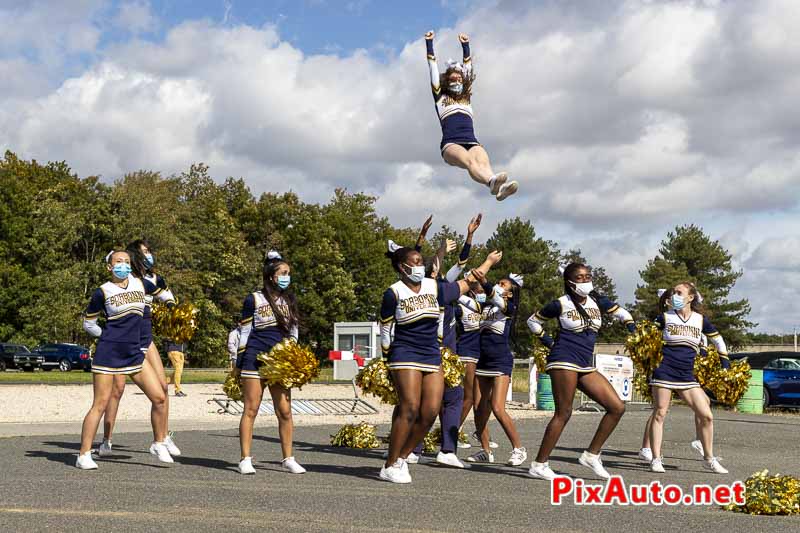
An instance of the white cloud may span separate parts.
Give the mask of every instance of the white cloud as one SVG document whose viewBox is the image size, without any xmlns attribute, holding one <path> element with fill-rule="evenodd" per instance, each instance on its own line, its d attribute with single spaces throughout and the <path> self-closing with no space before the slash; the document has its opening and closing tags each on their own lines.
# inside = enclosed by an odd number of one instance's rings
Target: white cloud
<svg viewBox="0 0 800 533">
<path fill-rule="evenodd" d="M 152 32 L 158 27 L 158 18 L 152 13 L 150 3 L 147 1 L 137 0 L 125 2 L 120 5 L 118 12 L 113 21 L 116 27 L 135 35 Z"/>
</svg>

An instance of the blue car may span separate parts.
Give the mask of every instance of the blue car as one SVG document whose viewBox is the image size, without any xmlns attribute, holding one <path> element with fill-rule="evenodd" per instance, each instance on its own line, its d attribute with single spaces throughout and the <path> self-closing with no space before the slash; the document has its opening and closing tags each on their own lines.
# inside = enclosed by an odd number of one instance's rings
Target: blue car
<svg viewBox="0 0 800 533">
<path fill-rule="evenodd" d="M 800 352 L 764 352 L 760 353 L 734 354 L 734 358 L 738 359 L 745 358 L 753 369 L 763 369 L 764 399 L 764 406 L 779 407 L 800 407 Z"/>
<path fill-rule="evenodd" d="M 67 343 L 50 343 L 38 346 L 31 351 L 35 354 L 43 356 L 42 370 L 46 371 L 50 371 L 56 368 L 64 373 L 74 369 L 79 369 L 87 372 L 91 370 L 91 357 L 90 350 L 86 347 L 75 344 Z"/>
</svg>

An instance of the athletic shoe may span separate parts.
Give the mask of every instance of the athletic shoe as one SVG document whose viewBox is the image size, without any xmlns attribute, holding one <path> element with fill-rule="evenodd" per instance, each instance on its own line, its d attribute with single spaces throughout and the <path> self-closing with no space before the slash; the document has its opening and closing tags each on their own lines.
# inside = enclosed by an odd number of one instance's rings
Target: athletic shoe
<svg viewBox="0 0 800 533">
<path fill-rule="evenodd" d="M 256 472 L 252 464 L 252 457 L 246 457 L 241 460 L 238 466 L 239 472 L 244 475 L 251 475 L 256 473 Z"/>
<path fill-rule="evenodd" d="M 465 468 L 465 466 L 456 455 L 455 453 L 446 453 L 440 451 L 435 458 L 436 462 L 441 464 L 458 468 Z"/>
<path fill-rule="evenodd" d="M 420 457 L 420 456 L 412 452 L 408 455 L 408 456 L 404 461 L 405 463 L 410 464 L 415 464 L 419 463 Z"/>
<path fill-rule="evenodd" d="M 501 172 L 493 176 L 491 183 L 490 190 L 492 195 L 495 196 L 499 193 L 502 186 L 504 185 L 508 178 L 507 173 Z"/>
<path fill-rule="evenodd" d="M 463 442 L 459 441 L 456 446 L 460 449 L 468 449 L 472 447 L 472 445 L 468 442 Z"/>
<path fill-rule="evenodd" d="M 579 462 L 580 464 L 589 468 L 599 477 L 603 479 L 609 479 L 610 475 L 606 470 L 603 465 L 599 454 L 594 455 L 585 450 L 579 458 Z"/>
<path fill-rule="evenodd" d="M 494 463 L 494 457 L 492 453 L 488 451 L 482 449 L 471 456 L 467 457 L 466 461 L 473 463 Z"/>
<path fill-rule="evenodd" d="M 171 456 L 164 442 L 153 442 L 149 448 L 149 452 L 153 455 L 157 457 L 159 461 L 166 463 L 173 463 L 174 461 Z"/>
<path fill-rule="evenodd" d="M 182 391 L 176 391 L 174 395 L 176 397 L 185 397 L 188 395 Z"/>
<path fill-rule="evenodd" d="M 501 186 L 496 198 L 499 201 L 501 201 L 517 192 L 518 188 L 518 181 L 511 181 Z"/>
<path fill-rule="evenodd" d="M 293 456 L 291 456 L 282 460 L 282 465 L 283 469 L 293 474 L 303 474 L 307 470 L 297 463 Z"/>
<path fill-rule="evenodd" d="M 174 442 L 170 434 L 165 438 L 164 443 L 170 455 L 174 457 L 176 456 L 180 456 L 181 452 Z"/>
<path fill-rule="evenodd" d="M 514 448 L 507 463 L 508 465 L 513 466 L 519 466 L 523 464 L 527 458 L 526 447 L 520 448 Z"/>
<path fill-rule="evenodd" d="M 496 449 L 500 446 L 495 442 L 490 440 L 489 443 L 489 447 L 492 449 Z M 473 432 L 472 436 L 479 444 L 480 446 L 480 437 L 477 433 L 477 431 Z"/>
<path fill-rule="evenodd" d="M 112 444 L 110 440 L 106 440 L 104 439 L 99 447 L 98 446 L 97 452 L 98 456 L 102 457 L 111 456 L 112 454 Z"/>
<path fill-rule="evenodd" d="M 704 451 L 701 440 L 693 440 L 690 444 L 692 448 L 698 452 L 703 458 L 705 458 Z"/>
<path fill-rule="evenodd" d="M 393 483 L 404 484 L 412 483 L 411 475 L 403 467 L 405 463 L 402 459 L 398 459 L 394 464 L 388 467 L 384 466 L 380 470 L 379 478 Z"/>
<path fill-rule="evenodd" d="M 724 468 L 716 457 L 712 457 L 710 461 L 705 461 L 704 464 L 705 468 L 715 473 L 720 474 L 727 474 L 728 470 Z"/>
<path fill-rule="evenodd" d="M 638 453 L 638 457 L 642 460 L 646 462 L 651 463 L 653 460 L 653 456 L 651 448 L 641 448 Z"/>
<path fill-rule="evenodd" d="M 549 462 L 540 463 L 533 461 L 528 471 L 528 475 L 534 478 L 547 480 L 551 480 L 555 479 L 556 475 L 549 466 Z"/>
<path fill-rule="evenodd" d="M 663 458 L 654 458 L 651 463 L 650 468 L 652 472 L 659 473 L 665 473 L 665 469 L 663 465 Z"/>
<path fill-rule="evenodd" d="M 92 458 L 91 456 L 91 452 L 86 452 L 86 453 L 78 455 L 76 462 L 76 467 L 80 469 L 85 470 L 98 469 L 98 466 Z"/>
</svg>

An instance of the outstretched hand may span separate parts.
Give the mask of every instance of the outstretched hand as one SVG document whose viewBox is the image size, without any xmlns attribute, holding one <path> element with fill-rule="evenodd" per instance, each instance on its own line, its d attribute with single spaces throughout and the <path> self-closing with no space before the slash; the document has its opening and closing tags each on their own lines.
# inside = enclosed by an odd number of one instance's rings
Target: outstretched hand
<svg viewBox="0 0 800 533">
<path fill-rule="evenodd" d="M 430 215 L 425 221 L 422 226 L 421 233 L 422 235 L 426 235 L 428 230 L 429 230 L 432 225 L 432 221 L 433 215 Z"/>
<path fill-rule="evenodd" d="M 460 33 L 458 36 L 460 42 L 463 43 L 468 43 L 469 41 L 469 37 L 468 35 L 464 33 Z M 433 33 L 431 32 L 430 32 L 431 34 Z"/>
<path fill-rule="evenodd" d="M 445 244 L 445 250 L 448 254 L 452 252 L 457 248 L 457 244 L 455 240 L 450 239 L 446 239 Z"/>
<path fill-rule="evenodd" d="M 504 252 L 495 250 L 495 251 L 491 252 L 487 257 L 487 261 L 489 261 L 494 265 L 495 265 L 501 261 Z"/>
<path fill-rule="evenodd" d="M 472 276 L 479 284 L 483 285 L 487 283 L 487 279 L 486 277 L 481 271 L 477 269 L 474 269 L 470 271 Z"/>
<path fill-rule="evenodd" d="M 468 234 L 474 234 L 474 233 L 479 227 L 481 223 L 482 218 L 482 214 L 480 212 L 478 215 L 472 218 L 468 226 Z"/>
<path fill-rule="evenodd" d="M 426 32 L 425 37 L 426 40 L 433 40 L 434 38 L 434 31 L 431 30 L 431 31 Z"/>
</svg>

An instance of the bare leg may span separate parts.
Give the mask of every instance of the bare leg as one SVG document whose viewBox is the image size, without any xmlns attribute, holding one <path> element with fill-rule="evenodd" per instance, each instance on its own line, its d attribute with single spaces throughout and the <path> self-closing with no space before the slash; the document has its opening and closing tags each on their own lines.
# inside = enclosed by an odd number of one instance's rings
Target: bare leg
<svg viewBox="0 0 800 533">
<path fill-rule="evenodd" d="M 461 425 L 462 427 L 470 411 L 474 408 L 475 386 L 475 375 L 476 363 L 465 363 L 465 375 L 463 383 L 464 393 L 464 397 L 461 415 Z"/>
<path fill-rule="evenodd" d="M 243 396 L 243 402 L 244 406 L 239 426 L 241 457 L 243 459 L 251 456 L 251 450 L 254 422 L 259 410 L 263 396 L 264 388 L 264 383 L 258 379 L 241 379 L 241 385 Z"/>
<path fill-rule="evenodd" d="M 489 434 L 487 428 L 489 418 L 492 412 L 492 400 L 494 384 L 494 379 L 490 377 L 476 376 L 476 383 L 478 391 L 477 395 L 477 402 L 475 405 L 475 418 L 476 432 L 480 439 L 482 449 L 488 452 L 490 451 Z"/>
<path fill-rule="evenodd" d="M 163 426 L 162 430 L 165 436 L 168 432 L 169 426 L 169 403 L 168 388 L 165 371 L 161 358 L 155 345 L 152 341 L 146 353 L 146 360 L 154 370 L 164 393 L 166 399 L 165 408 L 165 415 L 163 418 Z"/>
<path fill-rule="evenodd" d="M 422 373 L 415 370 L 394 370 L 392 374 L 392 380 L 397 389 L 399 400 L 393 412 L 393 416 L 389 439 L 389 447 L 386 464 L 387 467 L 392 466 L 401 455 L 402 448 L 405 444 L 418 417 L 420 408 L 422 384 Z"/>
<path fill-rule="evenodd" d="M 292 456 L 293 434 L 293 421 L 291 409 L 291 389 L 287 389 L 279 385 L 270 385 L 269 388 L 278 421 L 278 426 L 282 452 L 284 459 Z"/>
<path fill-rule="evenodd" d="M 91 450 L 93 440 L 99 426 L 100 420 L 106 410 L 111 394 L 114 376 L 102 374 L 93 374 L 93 402 L 83 421 L 81 436 L 81 444 L 80 453 L 83 454 Z"/>
<path fill-rule="evenodd" d="M 699 438 L 703 446 L 704 459 L 709 460 L 713 459 L 713 416 L 708 399 L 704 391 L 699 386 L 688 390 L 678 391 L 679 397 L 694 411 L 696 424 L 699 419 L 700 425 L 699 432 Z"/>
<path fill-rule="evenodd" d="M 113 380 L 112 391 L 104 415 L 104 440 L 111 440 L 119 406 L 121 399 L 124 393 L 127 377 L 124 375 L 114 375 Z"/>
<path fill-rule="evenodd" d="M 578 381 L 578 373 L 567 370 L 551 370 L 549 374 L 551 378 L 555 407 L 555 412 L 546 429 L 535 461 L 542 463 L 547 462 L 565 427 L 571 417 L 573 403 Z"/>
<path fill-rule="evenodd" d="M 651 428 L 652 424 L 652 413 L 646 422 L 644 432 L 642 444 L 642 448 L 651 448 L 650 435 Z"/>
<path fill-rule="evenodd" d="M 672 390 L 653 386 L 652 393 L 654 406 L 651 420 L 650 441 L 652 446 L 653 458 L 663 458 L 662 451 L 663 431 L 664 423 L 670 405 L 672 394 Z"/>
<path fill-rule="evenodd" d="M 166 394 L 161 386 L 156 370 L 152 367 L 146 358 L 140 372 L 131 376 L 134 382 L 144 393 L 151 402 L 151 422 L 155 442 L 163 442 L 167 435 L 166 431 L 167 405 Z"/>
<path fill-rule="evenodd" d="M 593 454 L 600 454 L 603 445 L 616 427 L 625 411 L 625 406 L 610 383 L 597 371 L 579 376 L 578 387 L 593 400 L 603 407 L 606 411 L 599 424 L 595 434 L 589 446 L 588 451 Z"/>
<path fill-rule="evenodd" d="M 508 388 L 511 383 L 511 376 L 503 376 L 492 378 L 494 382 L 491 401 L 491 406 L 492 412 L 506 434 L 514 449 L 515 448 L 521 448 L 522 444 L 516 427 L 512 419 L 505 409 L 505 405 Z M 488 442 L 488 431 L 487 433 L 487 444 Z"/>
<path fill-rule="evenodd" d="M 483 185 L 489 185 L 489 181 L 494 175 L 489 158 L 488 154 L 482 146 L 476 146 L 467 151 L 463 146 L 453 144 L 449 146 L 444 150 L 443 157 L 448 164 L 467 170 L 471 178 L 475 181 Z"/>
<path fill-rule="evenodd" d="M 411 428 L 408 436 L 400 451 L 400 457 L 405 458 L 410 454 L 418 443 L 422 441 L 432 426 L 441 409 L 444 391 L 444 380 L 441 370 L 437 372 L 421 373 L 421 395 L 419 406 L 418 415 L 415 422 Z"/>
</svg>

